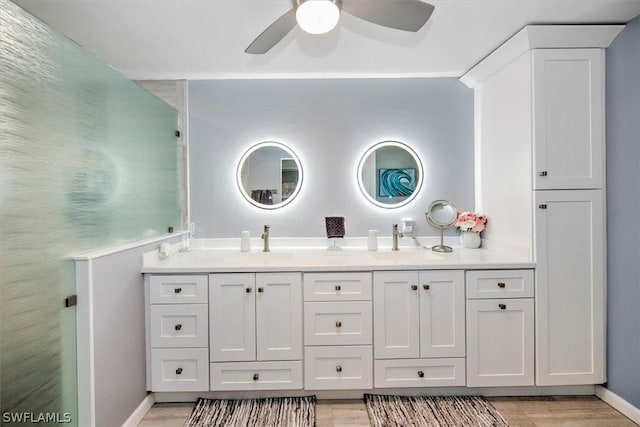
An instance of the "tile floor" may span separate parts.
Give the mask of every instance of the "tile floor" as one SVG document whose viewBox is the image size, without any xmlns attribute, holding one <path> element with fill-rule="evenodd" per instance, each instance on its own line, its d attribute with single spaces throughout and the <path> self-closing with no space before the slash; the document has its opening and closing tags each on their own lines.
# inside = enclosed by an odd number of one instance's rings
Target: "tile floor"
<svg viewBox="0 0 640 427">
<path fill-rule="evenodd" d="M 563 396 L 559 397 L 541 397 L 521 398 L 499 397 L 487 398 L 512 427 L 550 427 L 554 426 L 589 427 L 634 427 L 636 424 L 596 397 L 592 396 Z M 352 427 L 369 426 L 368 417 L 364 403 L 360 400 L 318 400 L 316 407 L 316 415 L 317 427 Z M 182 427 L 193 407 L 193 403 L 181 403 L 179 404 L 156 404 L 146 415 L 138 427 Z"/>
</svg>

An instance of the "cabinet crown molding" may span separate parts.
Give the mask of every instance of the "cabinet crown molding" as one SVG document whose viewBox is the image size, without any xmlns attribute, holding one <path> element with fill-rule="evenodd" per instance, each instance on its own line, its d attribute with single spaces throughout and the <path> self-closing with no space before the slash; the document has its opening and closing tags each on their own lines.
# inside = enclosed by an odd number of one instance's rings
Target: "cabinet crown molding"
<svg viewBox="0 0 640 427">
<path fill-rule="evenodd" d="M 526 52 L 533 49 L 589 48 L 607 48 L 619 33 L 624 29 L 625 25 L 530 25 L 526 26 L 502 44 L 463 75 L 459 80 L 472 89 L 480 85 L 499 70 Z"/>
</svg>

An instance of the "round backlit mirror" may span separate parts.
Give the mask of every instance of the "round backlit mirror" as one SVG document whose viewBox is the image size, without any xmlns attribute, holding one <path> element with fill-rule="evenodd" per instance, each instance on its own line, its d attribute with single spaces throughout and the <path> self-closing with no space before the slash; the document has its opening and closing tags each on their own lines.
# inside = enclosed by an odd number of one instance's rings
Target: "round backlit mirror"
<svg viewBox="0 0 640 427">
<path fill-rule="evenodd" d="M 444 245 L 443 239 L 444 229 L 449 228 L 456 222 L 458 213 L 457 209 L 449 201 L 443 200 L 437 200 L 432 202 L 425 214 L 427 221 L 435 228 L 440 230 L 441 237 L 440 244 L 432 247 L 432 250 L 438 252 L 452 252 L 452 247 Z"/>
<path fill-rule="evenodd" d="M 396 208 L 406 205 L 416 197 L 421 188 L 423 180 L 423 171 L 422 164 L 416 153 L 408 145 L 395 141 L 384 141 L 373 146 L 365 152 L 359 163 L 357 171 L 358 185 L 365 198 L 375 205 L 384 208 Z"/>
<path fill-rule="evenodd" d="M 292 201 L 299 192 L 302 184 L 303 173 L 301 164 L 297 156 L 289 147 L 277 142 L 262 142 L 252 147 L 244 153 L 238 164 L 237 173 L 237 183 L 242 195 L 252 204 L 263 209 L 275 209 L 286 205 Z"/>
</svg>

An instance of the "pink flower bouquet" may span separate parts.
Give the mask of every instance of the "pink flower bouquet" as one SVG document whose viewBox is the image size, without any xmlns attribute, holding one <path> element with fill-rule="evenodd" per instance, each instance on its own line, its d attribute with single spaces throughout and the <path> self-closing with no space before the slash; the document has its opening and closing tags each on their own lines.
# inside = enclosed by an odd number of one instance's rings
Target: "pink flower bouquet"
<svg viewBox="0 0 640 427">
<path fill-rule="evenodd" d="M 480 232 L 484 230 L 487 222 L 487 217 L 473 212 L 459 212 L 455 225 L 456 228 L 461 231 L 465 231 Z"/>
</svg>

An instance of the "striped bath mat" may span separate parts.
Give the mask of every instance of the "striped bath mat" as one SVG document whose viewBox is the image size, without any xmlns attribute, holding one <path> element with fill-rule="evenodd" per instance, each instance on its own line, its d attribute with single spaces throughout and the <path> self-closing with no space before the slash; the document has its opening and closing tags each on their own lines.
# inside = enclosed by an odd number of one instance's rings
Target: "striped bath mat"
<svg viewBox="0 0 640 427">
<path fill-rule="evenodd" d="M 199 398 L 189 418 L 185 423 L 185 427 L 200 427 L 221 426 L 240 427 L 255 426 L 266 427 L 279 426 L 300 427 L 315 426 L 315 395 L 306 397 L 274 398 L 235 400 L 224 400 Z"/>
<path fill-rule="evenodd" d="M 418 427 L 448 427 L 452 426 L 461 427 L 475 426 L 480 427 L 490 426 L 501 427 L 509 427 L 507 423 L 485 398 L 476 396 L 436 396 L 432 397 L 426 396 L 397 396 L 365 394 L 365 401 L 370 420 L 372 426 L 378 427 L 407 427 L 411 426 Z"/>
</svg>

